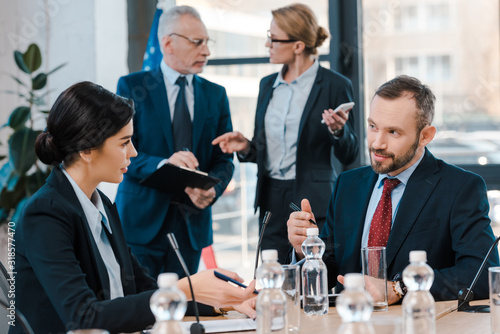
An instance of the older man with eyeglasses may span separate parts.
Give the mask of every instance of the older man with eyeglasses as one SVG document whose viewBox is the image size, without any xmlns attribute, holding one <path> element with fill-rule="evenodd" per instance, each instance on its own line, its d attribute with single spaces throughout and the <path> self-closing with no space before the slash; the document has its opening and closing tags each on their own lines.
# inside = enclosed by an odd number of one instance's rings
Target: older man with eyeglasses
<svg viewBox="0 0 500 334">
<path fill-rule="evenodd" d="M 138 157 L 132 158 L 128 172 L 119 187 L 116 199 L 117 206 L 122 222 L 127 242 L 141 263 L 149 269 L 153 278 L 163 272 L 175 272 L 181 276 L 185 276 L 179 262 L 170 260 L 175 256 L 169 246 L 165 236 L 170 232 L 175 234 L 190 272 L 197 272 L 202 249 L 213 242 L 211 206 L 223 192 L 230 180 L 234 170 L 231 154 L 223 154 L 219 148 L 211 145 L 212 139 L 232 129 L 228 100 L 225 88 L 197 76 L 203 69 L 210 54 L 208 32 L 197 11 L 190 6 L 176 6 L 163 13 L 159 22 L 158 35 L 163 56 L 161 64 L 150 71 L 142 71 L 119 78 L 117 94 L 134 100 L 136 111 L 134 118 L 134 134 L 132 140 L 138 152 Z M 171 193 L 141 185 L 140 181 L 166 163 L 200 170 L 219 178 L 223 181 L 207 190 L 186 187 L 183 193 Z"/>
</svg>

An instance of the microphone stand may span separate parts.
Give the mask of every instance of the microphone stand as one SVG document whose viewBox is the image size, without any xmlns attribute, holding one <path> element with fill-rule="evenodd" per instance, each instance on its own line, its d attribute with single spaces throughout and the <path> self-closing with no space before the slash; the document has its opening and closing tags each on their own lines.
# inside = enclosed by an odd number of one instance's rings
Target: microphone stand
<svg viewBox="0 0 500 334">
<path fill-rule="evenodd" d="M 259 256 L 261 245 L 264 234 L 265 229 L 270 219 L 271 215 L 272 215 L 270 211 L 266 211 L 263 219 L 263 223 L 261 229 L 258 242 L 256 256 L 254 271 L 254 275 L 253 278 L 256 279 L 256 271 L 258 266 Z"/>
<path fill-rule="evenodd" d="M 477 273 L 476 274 L 474 279 L 469 288 L 463 289 L 460 290 L 458 296 L 458 311 L 473 313 L 490 313 L 490 306 L 486 305 L 476 305 L 472 306 L 468 303 L 473 300 L 474 296 L 473 289 L 487 262 L 493 250 L 496 246 L 500 240 L 500 237 L 498 237 L 490 248 L 481 265 Z"/>
<path fill-rule="evenodd" d="M 172 233 L 168 233 L 167 236 L 170 244 L 174 250 L 176 254 L 187 277 L 193 301 L 194 307 L 195 312 L 196 322 L 191 325 L 190 330 L 191 334 L 204 334 L 205 330 L 199 319 L 199 313 L 194 294 L 192 284 L 190 278 L 190 274 L 181 254 L 180 255 L 179 247 L 174 234 Z"/>
</svg>

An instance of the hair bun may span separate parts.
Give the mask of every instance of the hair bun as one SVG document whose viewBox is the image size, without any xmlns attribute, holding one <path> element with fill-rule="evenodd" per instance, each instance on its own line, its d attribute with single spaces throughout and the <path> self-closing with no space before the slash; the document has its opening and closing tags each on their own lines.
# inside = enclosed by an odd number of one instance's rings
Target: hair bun
<svg viewBox="0 0 500 334">
<path fill-rule="evenodd" d="M 57 164 L 62 162 L 63 156 L 60 150 L 54 141 L 54 137 L 50 133 L 45 130 L 41 133 L 38 136 L 35 143 L 35 152 L 39 159 L 44 163 L 48 165 Z"/>
<path fill-rule="evenodd" d="M 317 31 L 317 35 L 315 47 L 320 47 L 323 43 L 329 36 L 327 30 L 320 26 Z"/>
</svg>

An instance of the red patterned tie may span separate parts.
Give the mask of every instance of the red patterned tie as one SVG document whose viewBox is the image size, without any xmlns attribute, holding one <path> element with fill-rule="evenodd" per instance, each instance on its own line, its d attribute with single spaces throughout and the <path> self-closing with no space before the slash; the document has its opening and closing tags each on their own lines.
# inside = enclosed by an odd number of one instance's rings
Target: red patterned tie
<svg viewBox="0 0 500 334">
<path fill-rule="evenodd" d="M 384 186 L 382 195 L 372 219 L 368 239 L 368 247 L 379 246 L 385 247 L 387 244 L 391 228 L 392 220 L 392 207 L 391 192 L 401 182 L 397 178 L 392 179 L 384 178 Z"/>
</svg>

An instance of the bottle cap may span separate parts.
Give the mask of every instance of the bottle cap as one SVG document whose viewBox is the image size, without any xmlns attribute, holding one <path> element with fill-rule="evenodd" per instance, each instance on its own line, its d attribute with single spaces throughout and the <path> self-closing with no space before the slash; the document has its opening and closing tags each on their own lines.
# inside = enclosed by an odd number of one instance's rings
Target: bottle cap
<svg viewBox="0 0 500 334">
<path fill-rule="evenodd" d="M 318 236 L 319 234 L 319 229 L 317 228 L 307 228 L 306 231 L 307 236 Z"/>
<path fill-rule="evenodd" d="M 178 275 L 175 273 L 163 273 L 158 276 L 158 286 L 161 288 L 167 288 L 178 285 L 177 284 L 178 278 Z"/>
<path fill-rule="evenodd" d="M 411 251 L 409 255 L 410 262 L 426 262 L 427 260 L 426 251 L 418 250 L 414 250 L 416 251 Z"/>
<path fill-rule="evenodd" d="M 359 273 L 349 273 L 344 276 L 344 287 L 347 289 L 354 289 L 359 288 L 364 286 L 364 279 L 363 274 Z"/>
<path fill-rule="evenodd" d="M 272 249 L 268 249 L 266 250 L 262 250 L 262 260 L 265 261 L 277 261 L 278 257 L 278 253 L 277 250 Z"/>
</svg>

